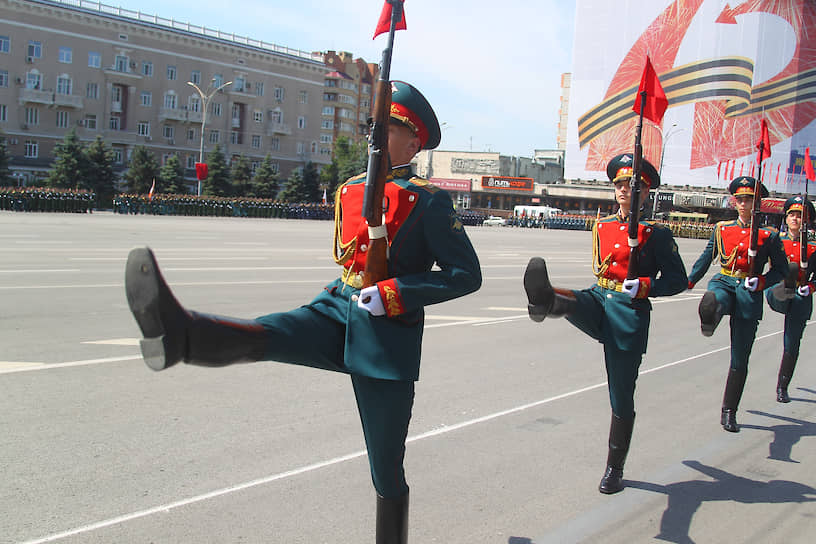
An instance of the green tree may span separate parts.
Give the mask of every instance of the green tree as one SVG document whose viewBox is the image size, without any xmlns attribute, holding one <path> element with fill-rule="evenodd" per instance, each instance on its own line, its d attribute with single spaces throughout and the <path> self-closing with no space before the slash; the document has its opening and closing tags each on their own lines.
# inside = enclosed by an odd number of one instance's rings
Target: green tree
<svg viewBox="0 0 816 544">
<path fill-rule="evenodd" d="M 275 198 L 279 190 L 278 176 L 274 171 L 271 155 L 267 154 L 263 161 L 257 169 L 250 183 L 250 191 L 247 195 L 259 198 Z"/>
<path fill-rule="evenodd" d="M 6 140 L 5 137 L 0 137 L 0 186 L 11 186 L 14 184 L 12 173 L 9 167 L 9 156 L 6 144 Z"/>
<path fill-rule="evenodd" d="M 230 196 L 231 191 L 231 187 L 228 169 L 224 155 L 221 149 L 220 144 L 216 144 L 215 148 L 207 155 L 208 173 L 207 179 L 202 182 L 202 195 L 211 196 Z"/>
<path fill-rule="evenodd" d="M 101 136 L 97 136 L 95 140 L 85 148 L 85 156 L 88 188 L 96 194 L 97 205 L 106 207 L 112 204 L 112 197 L 116 191 L 115 186 L 116 176 L 113 168 L 115 157 L 112 149 L 106 145 Z"/>
<path fill-rule="evenodd" d="M 355 142 L 346 137 L 342 136 L 336 140 L 331 164 L 323 168 L 320 175 L 320 182 L 328 188 L 327 193 L 331 199 L 337 186 L 348 179 L 365 171 L 367 167 L 367 146 L 365 142 Z"/>
<path fill-rule="evenodd" d="M 317 167 L 313 162 L 309 161 L 305 166 L 302 173 L 302 202 L 317 202 L 322 200 L 322 192 L 320 189 L 320 179 Z"/>
<path fill-rule="evenodd" d="M 48 173 L 45 184 L 50 187 L 70 189 L 91 189 L 87 179 L 87 167 L 84 149 L 74 129 L 71 129 L 64 137 L 62 141 L 56 144 L 54 151 L 55 158 L 52 169 Z"/>
<path fill-rule="evenodd" d="M 128 192 L 135 194 L 147 194 L 152 186 L 153 181 L 157 176 L 159 168 L 155 155 L 144 146 L 140 145 L 134 148 L 124 177 L 127 183 Z"/>
<path fill-rule="evenodd" d="M 292 171 L 279 194 L 279 199 L 289 202 L 302 202 L 303 178 L 301 171 L 298 167 Z"/>
<path fill-rule="evenodd" d="M 238 196 L 246 196 L 250 191 L 250 185 L 252 177 L 251 166 L 249 162 L 243 154 L 232 161 L 231 170 L 231 176 L 233 195 Z"/>
<path fill-rule="evenodd" d="M 176 154 L 171 154 L 161 168 L 159 174 L 160 183 L 157 183 L 157 192 L 172 194 L 187 194 L 187 188 L 184 182 L 184 169 L 179 158 Z"/>
</svg>

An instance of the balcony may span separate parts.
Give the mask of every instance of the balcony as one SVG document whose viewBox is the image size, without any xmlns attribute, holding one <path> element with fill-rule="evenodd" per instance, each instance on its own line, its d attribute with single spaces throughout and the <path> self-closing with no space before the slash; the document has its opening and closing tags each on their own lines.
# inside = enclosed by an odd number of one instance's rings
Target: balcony
<svg viewBox="0 0 816 544">
<path fill-rule="evenodd" d="M 120 101 L 112 101 L 111 104 L 111 112 L 114 113 L 121 113 L 122 111 L 122 102 Z"/>
<path fill-rule="evenodd" d="M 203 118 L 202 112 L 200 111 L 187 111 L 187 121 L 193 123 L 201 123 Z"/>
<path fill-rule="evenodd" d="M 183 109 L 172 108 L 168 108 L 162 107 L 159 111 L 159 119 L 163 120 L 188 121 L 188 111 Z"/>
<path fill-rule="evenodd" d="M 83 97 L 76 95 L 72 95 L 60 94 L 58 93 L 54 95 L 54 104 L 57 106 L 81 109 L 83 108 Z"/>
<path fill-rule="evenodd" d="M 231 120 L 231 124 L 232 128 L 240 128 L 241 126 L 241 122 L 240 118 L 232 118 Z"/>
<path fill-rule="evenodd" d="M 292 135 L 292 130 L 288 124 L 275 122 L 270 122 L 267 131 L 267 135 L 274 135 L 278 134 L 285 135 Z"/>
<path fill-rule="evenodd" d="M 24 88 L 20 90 L 19 100 L 20 104 L 32 103 L 50 105 L 54 104 L 54 95 L 53 91 L 45 91 L 34 89 Z"/>
</svg>

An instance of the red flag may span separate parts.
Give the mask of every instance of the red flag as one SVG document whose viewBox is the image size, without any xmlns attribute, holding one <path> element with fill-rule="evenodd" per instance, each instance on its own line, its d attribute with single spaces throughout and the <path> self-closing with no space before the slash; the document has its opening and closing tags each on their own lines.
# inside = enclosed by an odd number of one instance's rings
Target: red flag
<svg viewBox="0 0 816 544">
<path fill-rule="evenodd" d="M 816 172 L 815 174 L 809 151 L 809 147 L 807 147 L 805 151 L 805 155 L 804 170 L 807 180 L 812 181 L 816 181 Z"/>
<path fill-rule="evenodd" d="M 155 179 L 154 177 L 151 188 L 149 191 L 149 195 L 148 193 L 149 200 L 152 200 L 154 194 L 155 188 Z"/>
<path fill-rule="evenodd" d="M 779 182 L 779 177 L 781 169 L 781 163 L 778 164 L 777 172 L 775 180 L 775 184 L 778 184 Z"/>
<path fill-rule="evenodd" d="M 645 68 L 644 69 L 633 109 L 635 113 L 641 114 L 641 94 L 644 90 L 646 93 L 643 109 L 643 116 L 648 119 L 659 125 L 668 106 L 668 100 L 647 54 Z"/>
<path fill-rule="evenodd" d="M 767 123 L 766 119 L 762 119 L 761 124 L 761 136 L 756 146 L 758 150 L 757 160 L 757 164 L 761 164 L 762 160 L 771 156 L 771 148 Z"/>
<path fill-rule="evenodd" d="M 380 34 L 389 32 L 393 7 L 389 0 L 385 0 L 385 1 L 373 38 L 374 39 Z M 404 6 L 401 11 L 401 17 L 395 26 L 395 30 L 405 30 L 406 28 Z M 400 4 L 404 3 L 404 0 L 392 0 L 400 3 Z"/>
<path fill-rule="evenodd" d="M 195 166 L 197 178 L 200 182 L 204 180 L 208 177 L 208 167 L 207 163 L 195 162 Z"/>
</svg>

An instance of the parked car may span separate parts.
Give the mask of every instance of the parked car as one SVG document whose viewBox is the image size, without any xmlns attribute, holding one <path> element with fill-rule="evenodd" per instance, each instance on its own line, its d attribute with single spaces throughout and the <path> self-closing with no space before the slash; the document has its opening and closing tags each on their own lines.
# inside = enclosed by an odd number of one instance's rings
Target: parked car
<svg viewBox="0 0 816 544">
<path fill-rule="evenodd" d="M 497 216 L 491 216 L 483 221 L 482 226 L 504 226 L 506 223 L 505 219 Z"/>
</svg>

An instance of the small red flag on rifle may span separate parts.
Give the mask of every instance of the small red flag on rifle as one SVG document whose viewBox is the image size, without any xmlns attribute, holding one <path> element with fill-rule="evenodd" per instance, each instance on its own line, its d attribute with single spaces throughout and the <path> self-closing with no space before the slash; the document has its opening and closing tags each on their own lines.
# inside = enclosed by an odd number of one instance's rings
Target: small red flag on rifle
<svg viewBox="0 0 816 544">
<path fill-rule="evenodd" d="M 668 106 L 668 100 L 647 54 L 645 68 L 644 69 L 633 109 L 634 112 L 640 114 L 643 107 L 643 117 L 644 117 L 659 125 Z M 645 90 L 646 94 L 645 99 L 642 98 L 642 94 Z"/>
<path fill-rule="evenodd" d="M 809 181 L 816 181 L 816 174 L 813 167 L 812 161 L 810 156 L 809 147 L 807 147 L 805 151 L 804 164 L 804 170 L 806 177 Z"/>
<path fill-rule="evenodd" d="M 391 18 L 392 14 L 392 2 L 404 3 L 404 0 L 385 0 L 385 1 L 373 38 L 374 39 L 379 35 L 383 33 L 388 33 L 390 29 Z M 395 26 L 395 30 L 406 30 L 405 13 L 403 7 L 400 19 Z"/>
<path fill-rule="evenodd" d="M 149 200 L 152 200 L 154 194 L 155 188 L 155 178 L 154 178 L 150 189 L 148 194 Z"/>
<path fill-rule="evenodd" d="M 757 163 L 760 164 L 765 159 L 771 156 L 771 148 L 768 128 L 766 119 L 762 119 L 761 124 L 761 136 L 756 146 L 758 150 Z"/>
</svg>

